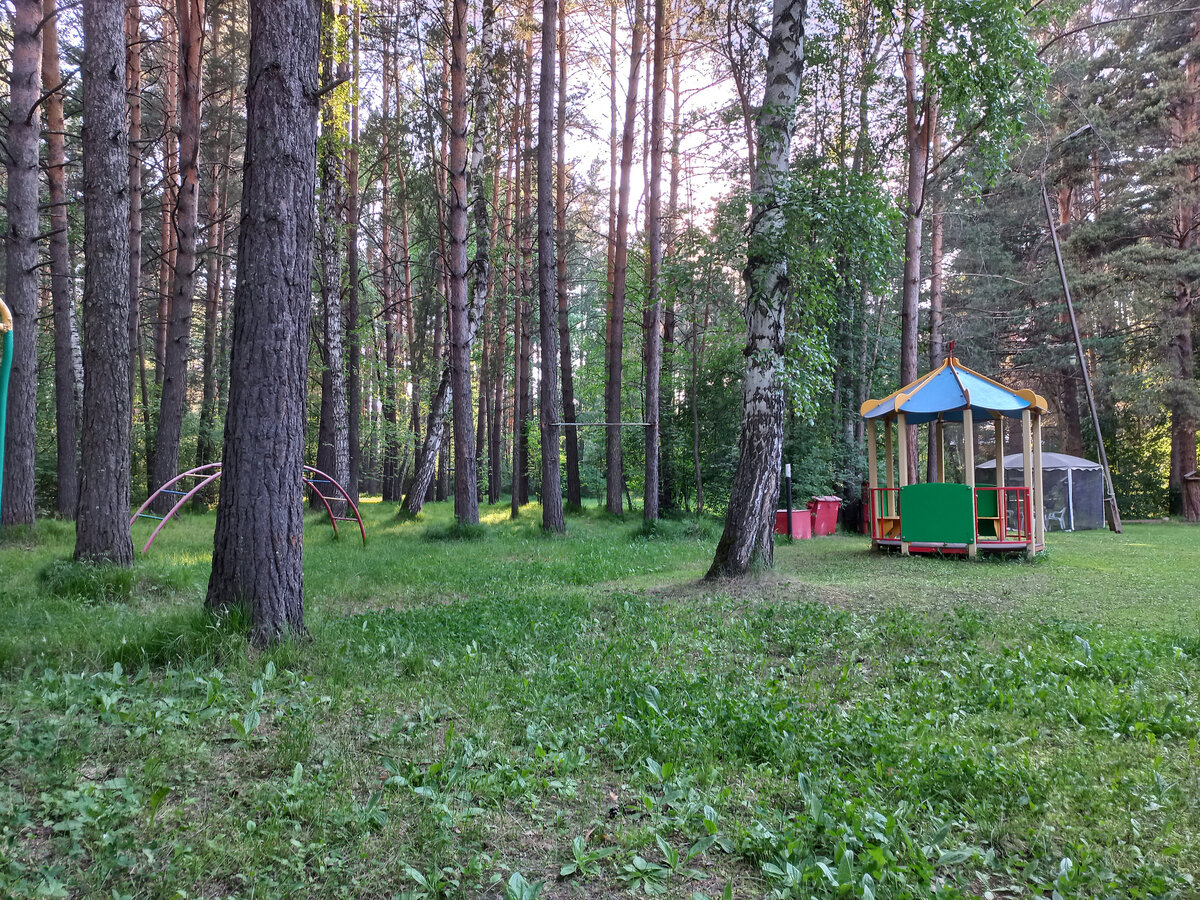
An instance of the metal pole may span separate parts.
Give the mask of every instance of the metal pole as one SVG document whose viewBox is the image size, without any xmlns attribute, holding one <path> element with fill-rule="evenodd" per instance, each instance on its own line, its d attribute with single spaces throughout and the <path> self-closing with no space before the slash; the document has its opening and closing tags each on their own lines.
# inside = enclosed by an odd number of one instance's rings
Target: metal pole
<svg viewBox="0 0 1200 900">
<path fill-rule="evenodd" d="M 1112 481 L 1092 387 L 1083 349 L 1054 218 L 1045 183 L 1045 174 L 1043 170 L 1041 177 L 1041 192 L 1063 290 L 1068 311 L 1091 417 L 1098 444 L 1100 460 L 1107 490 L 1106 506 L 1108 513 L 1108 527 L 1116 533 L 1122 533 L 1122 526 Z"/>
<path fill-rule="evenodd" d="M 2 336 L 2 346 L 0 362 L 0 498 L 1 500 L 4 478 L 4 464 L 8 389 L 14 351 L 13 338 L 13 323 L 11 313 L 4 301 L 0 299 L 0 336 Z"/>
<path fill-rule="evenodd" d="M 787 511 L 787 531 L 789 543 L 794 541 L 793 526 L 793 511 L 792 482 L 791 463 L 785 464 Z"/>
</svg>

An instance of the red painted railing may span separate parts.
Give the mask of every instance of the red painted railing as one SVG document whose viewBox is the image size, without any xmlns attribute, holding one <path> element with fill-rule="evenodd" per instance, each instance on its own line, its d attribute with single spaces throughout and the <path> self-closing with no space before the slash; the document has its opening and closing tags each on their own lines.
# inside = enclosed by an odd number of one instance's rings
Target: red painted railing
<svg viewBox="0 0 1200 900">
<path fill-rule="evenodd" d="M 1030 488 L 1023 486 L 1003 487 L 980 486 L 976 487 L 975 500 L 977 519 L 977 540 L 979 544 L 996 543 L 1029 543 L 1033 535 L 1032 509 Z M 995 535 L 978 534 L 978 510 L 980 497 L 989 492 L 997 495 L 996 500 L 999 524 Z"/>
<path fill-rule="evenodd" d="M 1033 536 L 1032 507 L 1029 488 L 1021 486 L 999 488 L 988 486 L 982 486 L 975 489 L 976 535 L 978 544 L 1013 543 L 1028 543 Z M 869 514 L 871 526 L 871 535 L 874 540 L 900 539 L 900 488 L 879 487 L 871 490 Z M 979 497 L 988 492 L 996 494 L 997 513 L 995 534 L 979 534 Z"/>
</svg>

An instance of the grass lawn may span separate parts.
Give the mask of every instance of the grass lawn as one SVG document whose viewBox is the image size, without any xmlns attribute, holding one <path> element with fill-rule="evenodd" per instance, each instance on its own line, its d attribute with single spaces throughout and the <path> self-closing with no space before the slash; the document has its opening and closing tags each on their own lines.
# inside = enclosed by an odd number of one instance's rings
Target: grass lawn
<svg viewBox="0 0 1200 900">
<path fill-rule="evenodd" d="M 504 506 L 484 510 L 484 537 L 454 540 L 447 504 L 432 505 L 418 522 L 396 519 L 393 506 L 367 502 L 368 546 L 311 516 L 304 555 L 309 643 L 253 653 L 238 622 L 213 622 L 202 613 L 214 517 L 193 515 L 171 525 L 129 575 L 71 565 L 72 526 L 43 521 L 32 538 L 9 533 L 0 544 L 0 897 L 191 898 L 597 897 L 618 895 L 832 898 L 986 897 L 1140 898 L 1200 895 L 1200 528 L 1131 524 L 1124 533 L 1049 534 L 1047 558 L 1033 563 L 874 557 L 863 538 L 837 537 L 777 546 L 777 568 L 741 583 L 701 584 L 719 530 L 714 522 L 664 522 L 655 535 L 596 514 L 571 517 L 566 538 L 543 537 L 536 506 L 512 523 Z"/>
</svg>

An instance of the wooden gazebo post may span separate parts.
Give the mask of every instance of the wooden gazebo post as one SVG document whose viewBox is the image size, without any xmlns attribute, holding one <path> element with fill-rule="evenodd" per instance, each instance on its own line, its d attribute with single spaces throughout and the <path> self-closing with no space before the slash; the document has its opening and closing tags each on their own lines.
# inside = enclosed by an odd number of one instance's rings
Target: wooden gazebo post
<svg viewBox="0 0 1200 900">
<path fill-rule="evenodd" d="M 898 483 L 901 490 L 908 485 L 908 456 L 907 423 L 906 414 L 898 411 L 897 415 Z M 901 555 L 909 556 L 909 543 L 903 539 L 903 530 L 901 536 Z M 904 394 L 897 398 L 897 407 Z"/>
<path fill-rule="evenodd" d="M 996 486 L 1000 489 L 1000 504 L 1003 509 L 1003 489 L 1006 485 L 1004 466 L 1004 415 L 997 413 L 994 420 L 996 449 L 995 454 L 997 466 Z"/>
<path fill-rule="evenodd" d="M 878 483 L 877 460 L 877 431 L 874 419 L 867 419 L 868 481 L 868 514 L 871 531 L 871 550 L 877 549 L 876 537 L 877 523 L 879 512 L 875 507 Z"/>
<path fill-rule="evenodd" d="M 941 413 L 937 413 L 937 426 L 934 431 L 934 439 L 937 444 L 937 484 L 946 484 L 946 421 Z"/>
<path fill-rule="evenodd" d="M 963 420 L 964 463 L 966 482 L 970 490 L 972 513 L 972 536 L 977 539 L 978 520 L 977 516 L 976 487 L 974 453 L 973 414 L 969 404 L 962 410 Z M 972 540 L 967 549 L 969 558 L 975 558 L 977 554 L 977 540 Z"/>
<path fill-rule="evenodd" d="M 1034 543 L 1036 548 L 1044 548 L 1044 529 L 1045 525 L 1044 514 L 1043 485 L 1042 434 L 1041 411 L 1035 407 L 1032 423 L 1033 427 L 1033 460 L 1034 474 L 1033 497 L 1032 501 L 1034 521 Z"/>
<path fill-rule="evenodd" d="M 891 492 L 895 486 L 894 463 L 893 431 L 890 419 L 884 418 L 885 459 L 885 485 L 888 490 L 886 496 L 886 505 L 887 515 L 895 515 L 895 500 Z"/>
<path fill-rule="evenodd" d="M 1031 424 L 1032 417 L 1029 407 L 1021 411 L 1021 420 L 1023 451 L 1023 466 L 1024 484 L 1029 492 L 1029 507 L 1027 511 L 1028 521 L 1031 527 L 1027 539 L 1027 556 L 1032 557 L 1035 552 L 1034 522 L 1038 517 L 1035 503 L 1036 499 L 1033 483 L 1033 438 Z"/>
</svg>

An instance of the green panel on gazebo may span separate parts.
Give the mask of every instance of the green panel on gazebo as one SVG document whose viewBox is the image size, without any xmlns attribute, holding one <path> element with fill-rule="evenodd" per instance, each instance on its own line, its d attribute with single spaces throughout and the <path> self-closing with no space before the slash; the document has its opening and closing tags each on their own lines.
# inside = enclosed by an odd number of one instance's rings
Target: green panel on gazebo
<svg viewBox="0 0 1200 900">
<path fill-rule="evenodd" d="M 925 543 L 969 544 L 976 540 L 975 533 L 974 507 L 971 488 L 965 484 L 943 483 L 922 483 L 905 486 L 900 492 L 902 541 Z"/>
</svg>

